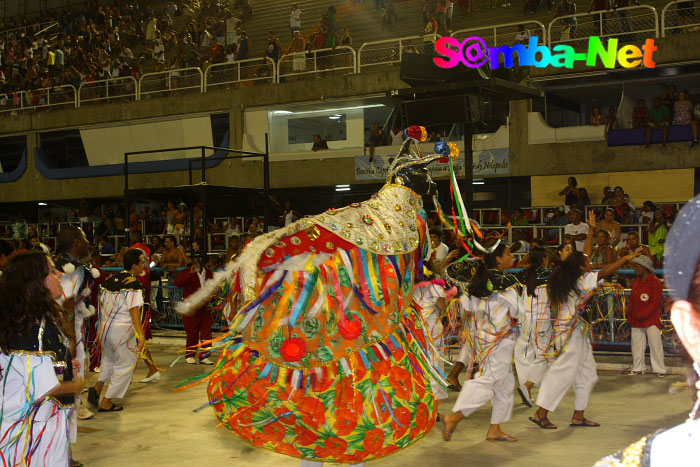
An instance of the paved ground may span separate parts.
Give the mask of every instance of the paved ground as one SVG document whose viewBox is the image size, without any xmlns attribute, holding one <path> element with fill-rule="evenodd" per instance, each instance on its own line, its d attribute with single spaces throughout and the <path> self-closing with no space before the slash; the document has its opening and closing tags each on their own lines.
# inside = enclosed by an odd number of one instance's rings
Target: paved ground
<svg viewBox="0 0 700 467">
<path fill-rule="evenodd" d="M 483 441 L 490 418 L 490 406 L 485 406 L 460 425 L 451 442 L 445 444 L 438 429 L 431 432 L 426 439 L 399 453 L 367 465 L 371 466 L 514 466 L 523 467 L 564 466 L 569 467 L 590 466 L 598 459 L 625 446 L 660 427 L 674 426 L 684 420 L 692 404 L 689 391 L 671 395 L 668 391 L 671 382 L 683 380 L 681 376 L 673 376 L 662 379 L 652 376 L 624 376 L 616 371 L 599 371 L 600 380 L 595 389 L 587 416 L 603 425 L 599 428 L 569 428 L 568 423 L 573 405 L 573 394 L 567 395 L 557 412 L 549 418 L 561 427 L 556 431 L 544 431 L 527 420 L 533 410 L 517 404 L 512 420 L 503 426 L 508 433 L 521 439 L 516 443 L 496 443 Z M 94 419 L 80 422 L 80 435 L 73 454 L 87 466 L 224 466 L 291 467 L 299 464 L 294 459 L 250 447 L 225 429 L 215 429 L 216 420 L 209 407 L 196 414 L 191 411 L 206 402 L 205 387 L 200 387 L 177 393 L 172 390 L 174 385 L 188 377 L 208 371 L 209 367 L 179 364 L 165 372 L 159 384 L 132 383 L 122 413 L 96 414 Z M 168 366 L 176 356 L 177 346 L 156 343 L 152 348 L 155 359 L 162 366 Z M 145 367 L 141 365 L 137 369 L 135 382 L 145 375 Z M 449 411 L 457 395 L 453 392 L 444 408 Z"/>
</svg>

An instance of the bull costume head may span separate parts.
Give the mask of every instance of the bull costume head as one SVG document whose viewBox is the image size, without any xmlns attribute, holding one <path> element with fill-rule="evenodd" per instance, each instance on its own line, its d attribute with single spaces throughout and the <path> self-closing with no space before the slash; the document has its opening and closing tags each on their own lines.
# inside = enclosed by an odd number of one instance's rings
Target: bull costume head
<svg viewBox="0 0 700 467">
<path fill-rule="evenodd" d="M 402 185 L 412 190 L 420 196 L 433 196 L 437 194 L 437 185 L 433 182 L 427 169 L 428 165 L 435 161 L 444 157 L 443 155 L 439 154 L 430 155 L 423 157 L 420 152 L 415 139 L 408 137 L 404 142 L 397 156 L 392 162 L 387 175 L 387 183 Z"/>
</svg>

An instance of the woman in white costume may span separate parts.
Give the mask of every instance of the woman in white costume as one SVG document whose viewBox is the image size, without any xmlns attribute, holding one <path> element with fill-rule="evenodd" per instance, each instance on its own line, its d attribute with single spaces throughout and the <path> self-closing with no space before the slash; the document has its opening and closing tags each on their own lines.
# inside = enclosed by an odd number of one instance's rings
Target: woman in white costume
<svg viewBox="0 0 700 467">
<path fill-rule="evenodd" d="M 552 333 L 552 324 L 546 287 L 547 282 L 550 272 L 548 268 L 549 258 L 546 249 L 540 246 L 533 246 L 529 254 L 529 267 L 519 272 L 517 276 L 520 283 L 524 286 L 521 294 L 522 306 L 524 310 L 524 319 L 520 324 L 520 328 L 515 347 L 514 357 L 519 384 L 518 391 L 525 404 L 532 408 L 531 391 L 532 387 L 541 383 L 547 369 L 547 362 L 545 358 L 545 353 L 549 347 Z"/>
<path fill-rule="evenodd" d="M 32 252 L 16 256 L 7 263 L 0 276 L 0 296 L 4 297 L 0 310 L 0 385 L 2 392 L 0 412 L 2 416 L 0 432 L 0 454 L 4 465 L 67 467 L 72 462 L 68 436 L 69 418 L 75 399 L 85 385 L 82 379 L 73 380 L 69 342 L 62 330 L 63 324 L 62 312 L 53 301 L 62 295 L 60 276 L 53 263 L 44 253 Z"/>
<path fill-rule="evenodd" d="M 598 271 L 593 271 L 588 257 L 592 249 L 592 241 L 595 234 L 595 214 L 591 213 L 589 221 L 589 231 L 584 247 L 584 253 L 574 252 L 564 261 L 552 271 L 548 280 L 547 289 L 552 313 L 555 350 L 559 353 L 555 361 L 551 363 L 541 384 L 536 403 L 540 407 L 530 420 L 544 429 L 557 429 L 555 425 L 548 420 L 548 413 L 555 410 L 572 384 L 575 396 L 574 410 L 570 426 L 575 427 L 596 427 L 601 425 L 585 418 L 584 411 L 587 407 L 592 390 L 597 380 L 596 364 L 593 356 L 590 338 L 590 328 L 581 317 L 580 311 L 585 305 L 592 294 L 605 277 L 616 272 L 624 264 L 641 253 L 641 248 Z"/>
<path fill-rule="evenodd" d="M 488 402 L 492 402 L 492 416 L 486 439 L 493 441 L 518 441 L 502 431 L 500 425 L 512 417 L 514 378 L 512 371 L 512 362 L 515 343 L 514 323 L 520 316 L 520 300 L 517 280 L 512 276 L 503 272 L 512 265 L 513 256 L 508 247 L 501 243 L 492 252 L 485 255 L 483 263 L 477 268 L 466 293 L 461 300 L 461 305 L 472 317 L 474 359 L 479 362 L 479 374 L 473 379 L 465 381 L 453 409 L 454 413 L 440 417 L 444 439 L 449 441 L 457 425 L 465 418 Z"/>
</svg>

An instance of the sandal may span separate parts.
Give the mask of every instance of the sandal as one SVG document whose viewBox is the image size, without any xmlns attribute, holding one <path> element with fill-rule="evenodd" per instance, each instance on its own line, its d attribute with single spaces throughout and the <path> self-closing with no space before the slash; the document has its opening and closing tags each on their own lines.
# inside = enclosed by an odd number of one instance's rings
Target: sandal
<svg viewBox="0 0 700 467">
<path fill-rule="evenodd" d="M 517 439 L 513 437 L 508 435 L 498 437 L 494 438 L 486 438 L 487 441 L 497 441 L 510 442 L 514 442 L 518 441 Z"/>
<path fill-rule="evenodd" d="M 449 432 L 447 429 L 445 418 L 444 416 L 440 416 L 440 431 L 441 429 L 443 435 L 443 439 L 446 441 L 450 441 L 451 440 L 452 432 Z"/>
<path fill-rule="evenodd" d="M 550 422 L 547 417 L 545 417 L 539 420 L 537 418 L 530 416 L 529 420 L 541 427 L 541 428 L 550 430 L 553 429 L 557 429 L 558 427 Z"/>
<path fill-rule="evenodd" d="M 581 419 L 583 420 L 574 419 L 572 419 L 572 424 L 571 422 L 570 427 L 600 427 L 601 425 L 595 422 L 589 420 L 585 418 Z M 574 420 L 575 420 L 581 423 L 574 423 Z"/>
<path fill-rule="evenodd" d="M 457 392 L 461 391 L 462 387 L 461 385 L 451 384 L 447 386 L 447 389 Z"/>
<path fill-rule="evenodd" d="M 98 412 L 116 412 L 121 411 L 124 409 L 123 406 L 112 405 L 111 407 L 107 409 L 103 408 L 98 408 Z"/>
</svg>

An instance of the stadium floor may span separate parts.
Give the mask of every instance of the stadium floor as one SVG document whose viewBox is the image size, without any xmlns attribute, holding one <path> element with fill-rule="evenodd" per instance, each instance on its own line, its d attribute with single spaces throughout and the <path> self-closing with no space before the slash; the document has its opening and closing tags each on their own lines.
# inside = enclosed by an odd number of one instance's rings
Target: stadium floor
<svg viewBox="0 0 700 467">
<path fill-rule="evenodd" d="M 692 405 L 690 391 L 686 390 L 678 394 L 668 394 L 672 382 L 683 381 L 683 376 L 675 375 L 660 379 L 653 375 L 625 376 L 618 371 L 599 371 L 599 381 L 592 396 L 590 410 L 586 411 L 587 417 L 602 424 L 600 428 L 585 429 L 568 427 L 573 405 L 573 392 L 569 393 L 550 419 L 559 426 L 558 430 L 544 431 L 527 420 L 534 410 L 521 405 L 517 396 L 512 420 L 502 426 L 506 432 L 520 439 L 518 443 L 493 443 L 484 440 L 490 417 L 490 405 L 485 406 L 460 425 L 451 442 L 445 444 L 437 428 L 416 445 L 367 466 L 515 466 L 521 467 L 562 466 L 590 466 L 601 457 L 622 448 L 661 427 L 669 427 L 683 422 Z M 171 343 L 158 343 L 151 346 L 155 360 L 162 367 L 167 367 L 159 383 L 141 384 L 136 381 L 145 376 L 146 368 L 140 363 L 124 403 L 125 411 L 118 413 L 96 413 L 93 419 L 79 422 L 78 444 L 74 448 L 74 457 L 83 462 L 86 467 L 129 466 L 224 466 L 286 467 L 299 466 L 298 460 L 251 447 L 224 428 L 216 430 L 217 421 L 209 407 L 195 414 L 194 410 L 206 402 L 206 389 L 202 386 L 176 393 L 172 389 L 175 384 L 185 379 L 208 371 L 211 367 L 179 363 L 172 368 L 168 367 L 177 354 L 178 346 Z M 452 392 L 448 401 L 443 404 L 443 410 L 450 410 L 457 394 Z M 91 374 L 90 385 L 96 380 L 96 374 Z"/>
</svg>

